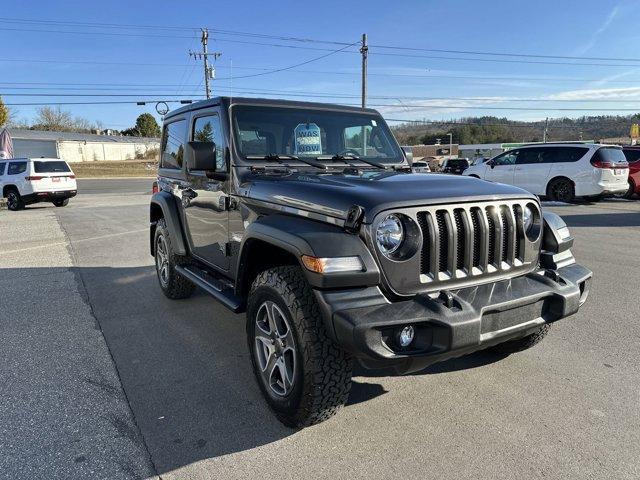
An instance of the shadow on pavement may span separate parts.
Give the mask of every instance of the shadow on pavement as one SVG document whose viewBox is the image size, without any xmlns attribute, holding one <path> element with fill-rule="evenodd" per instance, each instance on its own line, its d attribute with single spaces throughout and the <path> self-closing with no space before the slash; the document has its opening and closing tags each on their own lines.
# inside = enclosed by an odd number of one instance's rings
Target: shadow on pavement
<svg viewBox="0 0 640 480">
<path fill-rule="evenodd" d="M 569 227 L 623 227 L 640 226 L 640 211 L 636 212 L 622 213 L 604 213 L 577 215 L 560 215 Z"/>
<path fill-rule="evenodd" d="M 246 344 L 244 315 L 234 315 L 198 290 L 190 300 L 172 301 L 165 298 L 158 287 L 154 267 L 76 267 L 72 269 L 103 333 L 115 362 L 121 382 L 156 469 L 161 474 L 201 460 L 252 449 L 294 435 L 296 431 L 285 427 L 276 419 L 263 400 L 253 376 Z M 370 371 L 357 367 L 347 408 L 388 393 L 382 386 L 366 379 L 392 375 L 392 372 Z M 485 353 L 478 353 L 430 367 L 417 374 L 432 374 L 478 367 L 499 360 L 497 356 Z M 20 274 L 21 269 L 2 269 L 0 274 L 10 276 Z M 77 379 L 90 384 L 97 379 Z M 48 269 L 33 269 L 43 271 L 34 273 L 46 275 Z"/>
</svg>

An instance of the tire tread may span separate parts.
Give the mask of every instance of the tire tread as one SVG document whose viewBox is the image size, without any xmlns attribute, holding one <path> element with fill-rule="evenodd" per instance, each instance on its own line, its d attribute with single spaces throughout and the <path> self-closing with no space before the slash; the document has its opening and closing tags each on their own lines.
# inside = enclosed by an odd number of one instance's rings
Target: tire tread
<svg viewBox="0 0 640 480">
<path fill-rule="evenodd" d="M 249 298 L 259 288 L 263 286 L 273 287 L 281 296 L 283 300 L 289 307 L 290 313 L 301 340 L 300 350 L 303 363 L 304 382 L 299 409 L 292 415 L 286 415 L 276 412 L 279 419 L 287 425 L 294 427 L 304 427 L 320 423 L 335 415 L 346 402 L 350 393 L 353 362 L 351 356 L 337 346 L 329 336 L 315 298 L 299 267 L 295 266 L 282 266 L 263 271 L 254 279 Z"/>
</svg>

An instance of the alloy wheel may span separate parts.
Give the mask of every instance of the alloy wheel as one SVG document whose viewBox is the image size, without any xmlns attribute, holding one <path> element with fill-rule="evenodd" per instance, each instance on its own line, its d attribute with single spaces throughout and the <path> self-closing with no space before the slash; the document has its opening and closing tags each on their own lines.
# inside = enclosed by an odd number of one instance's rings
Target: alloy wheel
<svg viewBox="0 0 640 480">
<path fill-rule="evenodd" d="M 169 278 L 169 264 L 168 251 L 165 239 L 163 235 L 159 235 L 156 244 L 156 266 L 159 278 L 163 286 L 168 284 Z"/>
<path fill-rule="evenodd" d="M 9 192 L 7 196 L 7 202 L 8 208 L 12 210 L 17 209 L 18 205 L 18 200 L 17 195 L 13 192 Z"/>
<path fill-rule="evenodd" d="M 296 346 L 294 334 L 282 310 L 272 301 L 265 301 L 258 309 L 255 322 L 255 342 L 254 340 L 256 358 L 261 377 L 265 385 L 277 396 L 286 396 L 293 390 L 296 372 Z"/>
<path fill-rule="evenodd" d="M 552 186 L 552 190 L 554 198 L 559 201 L 566 202 L 571 201 L 571 187 L 568 182 L 560 181 L 562 182 L 557 182 Z"/>
</svg>

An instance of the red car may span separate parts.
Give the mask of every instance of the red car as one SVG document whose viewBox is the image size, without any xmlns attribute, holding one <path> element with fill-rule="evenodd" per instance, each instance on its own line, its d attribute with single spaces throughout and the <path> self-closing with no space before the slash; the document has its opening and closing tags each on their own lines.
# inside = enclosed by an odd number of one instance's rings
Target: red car
<svg viewBox="0 0 640 480">
<path fill-rule="evenodd" d="M 629 187 L 628 191 L 622 195 L 626 198 L 632 198 L 634 194 L 640 194 L 640 146 L 636 146 L 632 147 L 624 147 L 623 151 L 629 165 L 629 178 L 628 176 Z"/>
</svg>

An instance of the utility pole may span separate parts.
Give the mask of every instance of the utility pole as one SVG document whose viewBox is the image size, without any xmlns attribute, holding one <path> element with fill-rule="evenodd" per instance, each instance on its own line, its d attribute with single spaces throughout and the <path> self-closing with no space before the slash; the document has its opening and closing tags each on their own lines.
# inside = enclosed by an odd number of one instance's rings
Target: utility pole
<svg viewBox="0 0 640 480">
<path fill-rule="evenodd" d="M 191 56 L 195 59 L 203 59 L 204 69 L 204 78 L 206 98 L 211 98 L 211 91 L 210 82 L 215 76 L 215 70 L 213 66 L 210 66 L 208 60 L 209 56 L 213 57 L 214 61 L 223 54 L 220 52 L 209 53 L 207 47 L 209 34 L 207 28 L 202 28 L 201 42 L 203 46 L 203 52 L 195 52 L 189 51 L 189 56 Z"/>
<path fill-rule="evenodd" d="M 362 34 L 362 44 L 360 50 L 361 55 L 362 53 L 362 76 L 361 85 L 362 106 L 363 110 L 366 106 L 367 90 L 367 61 L 368 53 L 367 34 Z"/>
<path fill-rule="evenodd" d="M 544 130 L 543 135 L 543 143 L 545 143 L 547 142 L 548 126 L 548 117 L 546 117 L 545 122 Z"/>
</svg>

